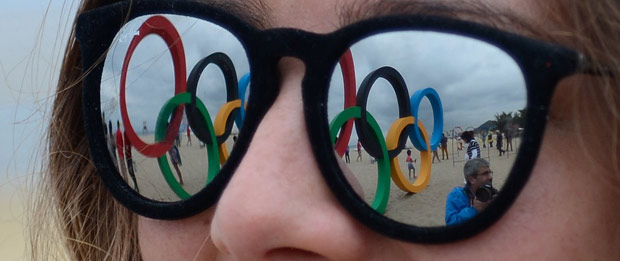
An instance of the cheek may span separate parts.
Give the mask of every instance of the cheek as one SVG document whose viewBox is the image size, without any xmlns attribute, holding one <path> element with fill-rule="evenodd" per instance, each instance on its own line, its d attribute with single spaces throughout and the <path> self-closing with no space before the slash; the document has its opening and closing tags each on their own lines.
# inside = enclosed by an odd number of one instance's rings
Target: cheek
<svg viewBox="0 0 620 261">
<path fill-rule="evenodd" d="M 156 220 L 143 217 L 139 217 L 138 237 L 141 253 L 144 260 L 190 260 L 194 259 L 207 260 L 213 260 L 217 255 L 217 251 L 210 238 L 210 227 L 214 208 L 192 217 L 180 220 L 169 221 L 165 220 Z"/>
</svg>

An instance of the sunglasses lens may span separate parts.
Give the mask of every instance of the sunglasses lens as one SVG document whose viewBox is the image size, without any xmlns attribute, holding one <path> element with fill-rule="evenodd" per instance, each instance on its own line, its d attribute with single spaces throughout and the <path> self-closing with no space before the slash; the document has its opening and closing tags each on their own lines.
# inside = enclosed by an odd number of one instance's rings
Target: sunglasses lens
<svg viewBox="0 0 620 261">
<path fill-rule="evenodd" d="M 109 153 L 120 174 L 130 187 L 149 199 L 168 202 L 186 199 L 204 188 L 218 172 L 233 147 L 236 136 L 243 124 L 249 81 L 249 67 L 246 53 L 238 39 L 229 31 L 214 23 L 190 17 L 171 15 L 150 15 L 136 18 L 128 22 L 117 34 L 105 58 L 100 94 L 101 110 Z"/>
<path fill-rule="evenodd" d="M 497 47 L 480 40 L 448 33 L 424 31 L 400 31 L 372 35 L 353 44 L 334 70 L 329 89 L 327 111 L 334 148 L 342 158 L 341 167 L 351 186 L 364 201 L 376 211 L 396 221 L 421 227 L 438 227 L 485 212 L 472 211 L 468 194 L 476 196 L 476 191 L 466 192 L 464 174 L 465 158 L 478 156 L 489 162 L 494 174 L 467 179 L 470 191 L 491 186 L 500 191 L 509 175 L 519 150 L 525 119 L 527 96 L 524 76 L 519 66 L 511 56 Z M 474 151 L 475 144 L 467 142 L 469 134 L 479 147 Z M 482 198 L 472 201 L 484 207 Z M 470 211 L 468 216 L 457 211 Z"/>
</svg>

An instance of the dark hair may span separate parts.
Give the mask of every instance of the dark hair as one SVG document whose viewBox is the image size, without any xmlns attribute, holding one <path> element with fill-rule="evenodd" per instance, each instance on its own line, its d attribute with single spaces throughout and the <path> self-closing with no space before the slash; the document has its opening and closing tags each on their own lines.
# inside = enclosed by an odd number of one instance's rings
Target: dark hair
<svg viewBox="0 0 620 261">
<path fill-rule="evenodd" d="M 460 137 L 467 142 L 471 141 L 473 139 L 473 135 L 474 135 L 473 131 L 464 131 L 461 135 Z"/>
<path fill-rule="evenodd" d="M 407 151 L 407 155 L 410 156 L 411 155 L 411 151 L 409 148 Z"/>
</svg>

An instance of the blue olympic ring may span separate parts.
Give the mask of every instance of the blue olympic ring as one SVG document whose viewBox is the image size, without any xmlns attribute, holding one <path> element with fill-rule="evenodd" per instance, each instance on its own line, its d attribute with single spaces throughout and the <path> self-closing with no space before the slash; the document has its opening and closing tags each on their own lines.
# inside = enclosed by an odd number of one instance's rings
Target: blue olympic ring
<svg viewBox="0 0 620 261">
<path fill-rule="evenodd" d="M 443 110 L 439 94 L 432 88 L 424 88 L 426 89 L 417 90 L 412 96 L 410 101 L 411 111 L 415 119 L 414 126 L 418 126 L 418 111 L 420 103 L 423 97 L 427 97 L 431 104 L 433 112 L 433 117 L 434 123 L 432 135 L 430 141 L 430 150 L 433 151 L 437 148 L 441 141 L 443 129 Z M 419 128 L 415 127 L 413 128 L 409 128 L 409 136 L 414 146 L 420 151 L 429 150 L 428 145 L 425 143 Z"/>
<path fill-rule="evenodd" d="M 241 129 L 243 121 L 245 118 L 245 94 L 249 86 L 250 82 L 250 73 L 245 73 L 241 78 L 238 83 L 238 94 L 239 98 L 241 101 L 241 105 L 239 109 L 239 112 L 236 117 L 235 122 L 239 130 L 240 129 Z"/>
</svg>

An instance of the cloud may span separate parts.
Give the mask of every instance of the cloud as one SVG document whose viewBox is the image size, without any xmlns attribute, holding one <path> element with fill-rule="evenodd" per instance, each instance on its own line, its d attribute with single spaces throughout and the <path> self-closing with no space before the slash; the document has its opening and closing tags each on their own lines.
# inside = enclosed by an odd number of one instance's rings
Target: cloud
<svg viewBox="0 0 620 261">
<path fill-rule="evenodd" d="M 444 132 L 458 126 L 462 128 L 475 127 L 493 118 L 495 114 L 503 111 L 510 112 L 522 109 L 526 102 L 524 80 L 518 65 L 500 49 L 478 40 L 444 33 L 426 32 L 395 32 L 375 35 L 362 40 L 351 47 L 355 66 L 357 87 L 374 70 L 384 66 L 394 67 L 403 77 L 410 97 L 415 91 L 425 88 L 433 88 L 439 93 L 443 108 Z M 130 114 L 132 125 L 140 125 L 146 120 L 152 130 L 160 107 L 174 94 L 174 85 L 172 60 L 163 41 L 158 36 L 147 36 L 132 57 L 127 100 L 132 104 Z M 204 21 L 190 20 L 177 16 L 168 16 L 182 37 L 186 58 L 187 75 L 199 60 L 217 51 L 229 55 L 234 62 L 238 79 L 249 70 L 246 54 L 237 39 L 221 27 Z M 146 18 L 140 18 L 131 23 L 120 33 L 115 46 L 107 58 L 104 78 L 113 78 L 115 82 L 102 91 L 102 102 L 118 103 L 118 82 L 124 56 L 131 37 Z M 380 79 L 375 82 L 368 103 L 368 109 L 377 120 L 385 135 L 393 121 L 397 118 L 398 108 L 394 92 L 387 81 Z M 197 95 L 206 104 L 213 120 L 225 98 L 225 86 L 221 71 L 216 66 L 208 66 L 200 79 Z M 344 108 L 341 69 L 336 65 L 329 92 L 328 113 L 330 120 Z M 419 107 L 419 118 L 431 132 L 434 127 L 433 112 L 427 99 L 423 99 Z M 106 112 L 106 115 L 115 115 L 119 112 Z M 105 108 L 119 108 L 105 105 Z"/>
<path fill-rule="evenodd" d="M 498 48 L 477 40 L 449 34 L 432 32 L 395 32 L 375 35 L 364 39 L 354 44 L 351 48 L 356 71 L 356 79 L 358 86 L 369 73 L 383 66 L 394 67 L 404 78 L 410 96 L 417 90 L 430 87 L 439 93 L 443 106 L 444 132 L 457 126 L 466 127 L 476 127 L 488 120 L 493 119 L 495 114 L 502 111 L 509 112 L 524 108 L 526 101 L 526 91 L 523 77 L 517 64 L 506 54 Z M 394 110 L 389 113 L 385 106 L 397 107 L 395 96 L 390 88 L 385 88 L 386 81 L 377 81 L 373 87 L 382 90 L 369 99 L 369 108 L 374 106 L 378 109 L 372 112 L 376 118 L 393 118 Z M 424 98 L 421 104 L 419 117 L 430 131 L 434 127 L 431 106 Z M 336 69 L 329 94 L 338 99 L 342 95 L 340 70 Z M 388 132 L 390 120 L 381 125 L 383 131 Z M 331 115 L 335 115 L 341 106 L 329 108 Z"/>
<path fill-rule="evenodd" d="M 142 40 L 132 56 L 127 76 L 126 90 L 128 109 L 132 125 L 141 126 L 145 120 L 149 129 L 154 130 L 158 114 L 162 107 L 175 93 L 173 60 L 163 39 L 156 35 L 149 35 Z M 231 33 L 217 25 L 205 21 L 179 16 L 166 16 L 174 25 L 181 37 L 185 56 L 185 75 L 186 79 L 198 61 L 216 52 L 221 52 L 227 54 L 233 62 L 238 80 L 244 74 L 249 72 L 247 57 L 241 44 Z M 109 80 L 102 88 L 102 104 L 110 102 L 111 106 L 106 106 L 106 116 L 120 118 L 119 107 L 113 104 L 118 103 L 120 78 L 125 55 L 131 39 L 146 17 L 141 17 L 129 22 L 119 34 L 116 39 L 111 52 L 107 56 L 102 78 Z M 206 106 L 213 122 L 220 108 L 226 101 L 226 89 L 223 74 L 216 65 L 208 65 L 202 73 L 198 85 L 196 93 Z"/>
</svg>

